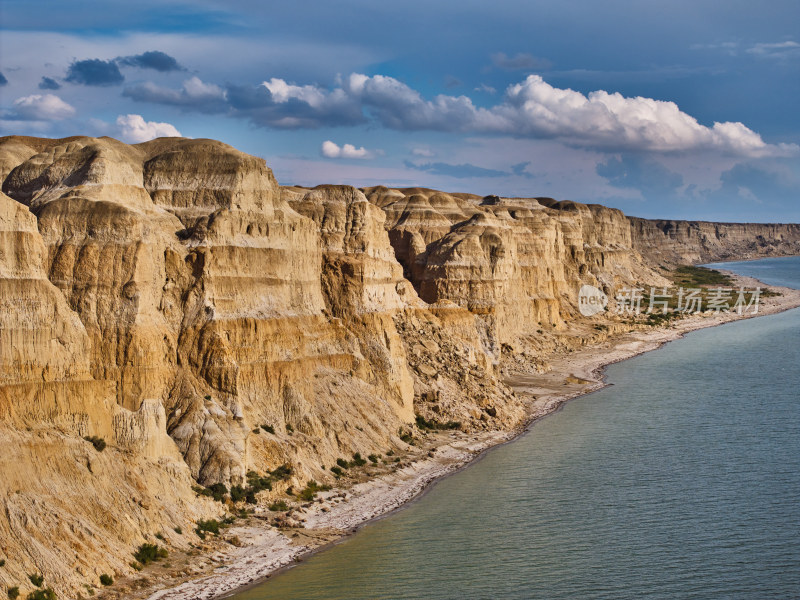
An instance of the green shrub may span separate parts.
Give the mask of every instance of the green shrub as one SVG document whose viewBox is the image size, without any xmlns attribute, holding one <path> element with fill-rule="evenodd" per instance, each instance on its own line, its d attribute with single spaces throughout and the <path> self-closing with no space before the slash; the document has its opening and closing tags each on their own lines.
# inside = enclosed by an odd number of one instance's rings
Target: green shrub
<svg viewBox="0 0 800 600">
<path fill-rule="evenodd" d="M 290 434 L 294 432 L 294 429 L 292 425 L 287 423 L 286 426 L 286 432 Z"/>
<path fill-rule="evenodd" d="M 128 565 L 136 571 L 140 571 L 143 569 L 143 565 L 140 563 L 135 561 L 130 563 Z"/>
<path fill-rule="evenodd" d="M 160 533 L 156 533 L 154 537 L 162 541 L 166 541 L 165 540 L 164 536 Z"/>
<path fill-rule="evenodd" d="M 220 483 L 216 483 L 206 488 L 212 493 L 212 497 L 217 501 L 222 501 L 228 493 L 228 489 L 224 484 Z"/>
<path fill-rule="evenodd" d="M 424 430 L 444 430 L 457 429 L 461 427 L 461 423 L 456 421 L 440 422 L 433 420 L 427 420 L 421 415 L 416 415 L 416 423 L 419 429 Z"/>
<path fill-rule="evenodd" d="M 334 466 L 329 470 L 338 478 L 344 475 L 344 471 L 339 467 L 338 466 Z"/>
<path fill-rule="evenodd" d="M 5 566 L 6 562 L 5 559 L 0 559 L 0 567 L 1 567 Z"/>
<path fill-rule="evenodd" d="M 140 546 L 134 554 L 134 558 L 142 565 L 146 565 L 150 562 L 156 562 L 168 556 L 167 550 L 155 544 L 151 544 L 145 543 Z"/>
<path fill-rule="evenodd" d="M 221 524 L 216 520 L 212 519 L 210 520 L 201 520 L 197 522 L 197 526 L 195 530 L 198 535 L 202 538 L 204 537 L 204 533 L 207 532 L 215 534 L 219 534 L 220 526 Z"/>
<path fill-rule="evenodd" d="M 298 494 L 298 498 L 305 501 L 312 501 L 316 495 L 320 491 L 326 491 L 330 489 L 330 486 L 326 485 L 319 485 L 315 480 L 310 480 L 307 484 L 305 488 Z"/>
<path fill-rule="evenodd" d="M 54 591 L 51 588 L 47 588 L 43 590 L 37 590 L 28 594 L 26 598 L 28 600 L 56 600 L 57 597 Z"/>
<path fill-rule="evenodd" d="M 278 467 L 270 473 L 273 478 L 280 480 L 288 480 L 291 476 L 293 471 L 291 467 L 285 464 Z"/>
<path fill-rule="evenodd" d="M 100 578 L 99 579 L 101 584 L 105 586 L 109 586 L 113 584 L 114 580 L 113 580 L 112 576 L 111 576 L 107 574 L 101 574 Z"/>
<path fill-rule="evenodd" d="M 29 574 L 28 577 L 31 583 L 37 587 L 41 587 L 44 579 L 42 575 L 34 574 Z"/>
<path fill-rule="evenodd" d="M 9 600 L 16 600 L 19 596 L 20 592 L 19 591 L 19 587 L 15 586 L 15 587 L 8 588 L 7 592 Z"/>
<path fill-rule="evenodd" d="M 224 484 L 216 483 L 208 487 L 194 486 L 193 489 L 197 495 L 210 497 L 219 502 L 223 502 L 228 492 L 227 488 Z"/>
<path fill-rule="evenodd" d="M 349 462 L 342 458 L 338 458 L 336 461 L 337 464 L 340 468 L 345 469 L 349 468 Z"/>
<path fill-rule="evenodd" d="M 274 426 L 266 424 L 262 424 L 260 427 L 266 432 L 270 434 L 275 434 Z"/>
<path fill-rule="evenodd" d="M 233 502 L 238 502 L 244 499 L 246 495 L 246 489 L 239 485 L 233 485 L 230 490 L 230 497 Z"/>
<path fill-rule="evenodd" d="M 365 465 L 367 461 L 361 457 L 360 453 L 356 452 L 353 456 L 353 460 L 350 462 L 350 466 L 353 467 L 361 466 Z"/>
<path fill-rule="evenodd" d="M 289 507 L 285 501 L 280 500 L 273 503 L 269 506 L 269 510 L 275 512 L 281 512 L 289 510 Z"/>
<path fill-rule="evenodd" d="M 254 428 L 252 431 L 253 434 L 258 434 L 260 433 L 260 429 L 258 428 Z"/>
<path fill-rule="evenodd" d="M 97 451 L 101 452 L 105 449 L 107 445 L 104 439 L 96 436 L 87 436 L 83 438 L 92 444 Z"/>
<path fill-rule="evenodd" d="M 380 456 L 375 454 L 370 454 L 368 457 L 369 461 L 373 463 L 373 464 L 377 464 L 379 462 Z"/>
<path fill-rule="evenodd" d="M 413 445 L 414 439 L 413 435 L 409 432 L 405 432 L 401 427 L 398 431 L 398 435 L 403 442 Z"/>
<path fill-rule="evenodd" d="M 182 535 L 182 528 L 178 526 L 174 528 L 175 533 Z"/>
<path fill-rule="evenodd" d="M 230 494 L 231 500 L 235 502 L 239 502 L 243 500 L 248 503 L 253 504 L 257 503 L 256 494 L 264 490 L 272 490 L 272 483 L 270 478 L 261 476 L 254 471 L 247 472 L 248 487 L 237 485 L 231 487 Z"/>
<path fill-rule="evenodd" d="M 254 471 L 249 471 L 247 475 L 248 483 L 255 493 L 265 490 L 272 490 L 272 484 L 270 478 L 268 477 L 261 476 Z"/>
</svg>

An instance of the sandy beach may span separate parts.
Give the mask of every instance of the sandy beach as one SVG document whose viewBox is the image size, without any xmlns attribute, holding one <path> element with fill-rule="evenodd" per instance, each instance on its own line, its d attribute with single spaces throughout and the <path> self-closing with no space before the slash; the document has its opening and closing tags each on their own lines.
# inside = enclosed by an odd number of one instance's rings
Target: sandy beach
<svg viewBox="0 0 800 600">
<path fill-rule="evenodd" d="M 402 460 L 398 467 L 352 487 L 319 493 L 316 500 L 290 512 L 283 528 L 278 529 L 265 523 L 270 512 L 260 506 L 245 525 L 235 525 L 226 530 L 224 538 L 236 544 L 218 540 L 186 562 L 191 567 L 151 573 L 147 585 L 123 597 L 156 600 L 183 600 L 223 598 L 252 585 L 343 538 L 370 521 L 387 515 L 419 496 L 433 482 L 466 466 L 488 449 L 518 437 L 539 419 L 554 412 L 567 400 L 605 387 L 603 370 L 606 366 L 658 348 L 690 331 L 719 325 L 730 321 L 767 315 L 800 306 L 800 290 L 768 286 L 782 295 L 762 298 L 757 314 L 726 313 L 694 315 L 657 329 L 637 330 L 614 336 L 599 344 L 548 359 L 552 369 L 546 373 L 511 377 L 506 382 L 530 401 L 527 422 L 512 431 L 495 431 L 472 434 L 448 431 L 430 434 Z M 765 285 L 752 278 L 735 276 L 736 285 L 750 289 Z"/>
</svg>

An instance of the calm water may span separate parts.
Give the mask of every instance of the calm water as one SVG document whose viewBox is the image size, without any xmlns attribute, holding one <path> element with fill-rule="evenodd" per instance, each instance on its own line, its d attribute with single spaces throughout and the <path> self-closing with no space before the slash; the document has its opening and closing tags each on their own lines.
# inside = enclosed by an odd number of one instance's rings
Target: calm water
<svg viewBox="0 0 800 600">
<path fill-rule="evenodd" d="M 236 598 L 240 600 L 283 599 L 666 598 L 800 598 L 800 309 L 696 332 L 662 349 L 610 367 L 607 374 L 613 386 L 568 403 L 562 411 L 538 423 L 527 436 L 487 454 L 475 465 L 437 484 L 428 494 L 404 510 L 368 526 L 348 540 Z M 728 264 L 723 267 L 759 277 L 770 283 L 800 287 L 800 257 Z"/>
</svg>

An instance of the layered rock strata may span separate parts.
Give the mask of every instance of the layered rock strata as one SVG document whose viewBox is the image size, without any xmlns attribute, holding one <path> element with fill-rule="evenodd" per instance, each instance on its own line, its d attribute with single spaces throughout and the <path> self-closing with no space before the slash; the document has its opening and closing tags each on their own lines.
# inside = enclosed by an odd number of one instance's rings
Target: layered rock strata
<svg viewBox="0 0 800 600">
<path fill-rule="evenodd" d="M 58 140 L 14 137 L 0 139 L 0 432 L 0 560 L 0 587 L 11 587 L 36 572 L 70 598 L 103 573 L 131 574 L 132 549 L 147 541 L 184 549 L 194 542 L 193 522 L 220 514 L 221 506 L 195 493 L 193 485 L 244 485 L 248 471 L 262 473 L 290 464 L 292 477 L 261 497 L 263 502 L 311 479 L 333 484 L 330 468 L 338 458 L 406 449 L 417 418 L 469 430 L 512 427 L 525 418 L 526 403 L 501 382 L 501 368 L 508 359 L 544 369 L 548 352 L 582 345 L 605 317 L 583 318 L 576 307 L 581 284 L 595 285 L 610 294 L 622 285 L 665 285 L 659 265 L 730 257 L 800 252 L 799 226 L 661 222 L 627 218 L 618 210 L 544 198 L 485 198 L 418 188 L 280 187 L 264 161 L 212 140 L 168 138 L 130 146 L 109 138 L 74 137 Z"/>
</svg>

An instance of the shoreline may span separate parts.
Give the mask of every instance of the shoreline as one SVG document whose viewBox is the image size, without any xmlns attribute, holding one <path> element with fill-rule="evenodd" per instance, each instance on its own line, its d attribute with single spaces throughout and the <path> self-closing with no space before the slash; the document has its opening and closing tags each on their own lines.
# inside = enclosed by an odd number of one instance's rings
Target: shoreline
<svg viewBox="0 0 800 600">
<path fill-rule="evenodd" d="M 227 531 L 245 542 L 240 546 L 218 548 L 208 556 L 210 572 L 196 572 L 184 580 L 177 578 L 164 579 L 135 594 L 124 596 L 157 600 L 208 600 L 230 597 L 258 585 L 308 558 L 345 540 L 366 525 L 390 515 L 424 496 L 437 481 L 454 474 L 479 460 L 491 450 L 510 442 L 529 432 L 538 421 L 557 412 L 569 400 L 607 387 L 606 368 L 611 365 L 657 349 L 694 331 L 735 321 L 769 315 L 800 307 L 800 290 L 768 285 L 753 278 L 734 274 L 737 286 L 764 287 L 779 291 L 781 295 L 761 299 L 758 314 L 725 313 L 693 315 L 661 328 L 616 334 L 602 342 L 549 358 L 551 369 L 546 373 L 508 376 L 505 382 L 529 402 L 525 420 L 510 430 L 473 433 L 438 432 L 422 449 L 421 457 L 405 462 L 397 470 L 354 485 L 349 488 L 320 493 L 319 500 L 294 511 L 299 527 L 281 530 L 263 524 L 234 526 Z"/>
</svg>

